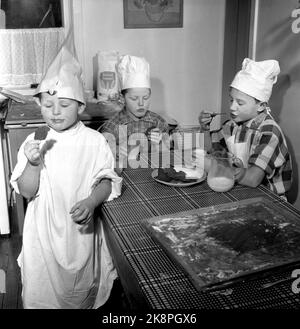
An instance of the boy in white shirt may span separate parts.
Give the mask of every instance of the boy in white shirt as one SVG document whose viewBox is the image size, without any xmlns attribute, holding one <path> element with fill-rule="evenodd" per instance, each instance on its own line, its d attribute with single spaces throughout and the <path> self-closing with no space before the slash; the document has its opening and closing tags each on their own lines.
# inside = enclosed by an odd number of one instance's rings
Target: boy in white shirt
<svg viewBox="0 0 300 329">
<path fill-rule="evenodd" d="M 24 225 L 22 250 L 18 260 L 21 270 L 23 288 L 22 295 L 24 308 L 97 308 L 104 304 L 109 296 L 113 282 L 117 275 L 107 248 L 101 221 L 94 214 L 94 210 L 106 200 L 111 200 L 120 195 L 122 179 L 114 173 L 114 160 L 110 149 L 103 135 L 87 127 L 79 120 L 79 116 L 84 110 L 85 104 L 80 65 L 74 57 L 75 51 L 70 35 L 43 78 L 35 94 L 41 107 L 41 112 L 49 130 L 44 142 L 34 139 L 34 134 L 30 134 L 22 144 L 18 153 L 18 161 L 11 178 L 11 183 L 17 192 L 21 194 L 29 200 Z"/>
</svg>

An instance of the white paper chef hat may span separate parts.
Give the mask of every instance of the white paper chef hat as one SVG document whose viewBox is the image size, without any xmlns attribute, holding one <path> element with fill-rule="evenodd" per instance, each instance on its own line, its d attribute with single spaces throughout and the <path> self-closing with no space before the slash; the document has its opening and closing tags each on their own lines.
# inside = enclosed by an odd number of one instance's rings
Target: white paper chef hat
<svg viewBox="0 0 300 329">
<path fill-rule="evenodd" d="M 144 58 L 128 55 L 123 55 L 117 65 L 117 70 L 119 77 L 121 86 L 121 90 L 129 88 L 150 88 L 150 67 L 148 62 Z"/>
<path fill-rule="evenodd" d="M 77 59 L 75 47 L 74 43 L 73 30 L 70 30 L 56 57 L 54 59 L 48 68 L 36 90 L 34 96 L 38 96 L 39 93 L 46 92 L 52 94 L 57 93 L 58 98 L 67 98 L 75 100 L 85 105 L 83 81 L 82 80 L 82 69 Z"/>
<path fill-rule="evenodd" d="M 263 102 L 268 102 L 271 95 L 272 91 L 273 84 L 275 84 L 277 80 L 277 76 L 280 72 L 279 62 L 275 60 L 268 60 L 257 62 L 252 60 L 248 58 L 245 58 L 242 65 L 242 69 L 237 73 L 232 82 L 230 86 L 239 90 Z"/>
</svg>

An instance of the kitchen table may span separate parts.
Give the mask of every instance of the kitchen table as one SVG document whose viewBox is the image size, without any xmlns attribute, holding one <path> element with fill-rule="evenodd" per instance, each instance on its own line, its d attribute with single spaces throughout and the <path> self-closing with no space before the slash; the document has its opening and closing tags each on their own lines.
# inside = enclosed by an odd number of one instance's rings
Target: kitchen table
<svg viewBox="0 0 300 329">
<path fill-rule="evenodd" d="M 102 216 L 109 246 L 122 284 L 132 310 L 167 309 L 233 309 L 240 308 L 255 309 L 278 308 L 300 308 L 300 296 L 297 292 L 292 290 L 292 279 L 284 280 L 291 277 L 292 270 L 300 269 L 300 261 L 288 266 L 281 267 L 277 270 L 263 272 L 261 277 L 240 282 L 229 289 L 209 292 L 199 292 L 194 286 L 182 267 L 173 262 L 159 244 L 154 241 L 141 224 L 142 219 L 168 214 L 258 197 L 263 197 L 287 209 L 300 218 L 300 212 L 290 204 L 271 192 L 265 187 L 252 188 L 238 185 L 228 192 L 222 193 L 215 192 L 210 189 L 205 181 L 193 186 L 181 188 L 166 186 L 155 181 L 151 175 L 153 168 L 140 168 L 136 169 L 125 169 L 122 174 L 123 180 L 122 195 L 113 201 L 104 203 L 101 208 Z M 276 281 L 281 279 L 285 281 L 261 290 L 263 284 Z"/>
</svg>

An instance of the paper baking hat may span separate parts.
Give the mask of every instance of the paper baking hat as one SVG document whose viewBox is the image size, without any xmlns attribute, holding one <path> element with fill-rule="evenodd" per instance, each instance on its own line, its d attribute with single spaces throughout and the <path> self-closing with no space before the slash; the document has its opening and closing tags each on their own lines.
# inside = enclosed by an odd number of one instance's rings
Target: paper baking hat
<svg viewBox="0 0 300 329">
<path fill-rule="evenodd" d="M 43 92 L 49 92 L 52 96 L 55 92 L 59 98 L 67 98 L 75 100 L 85 105 L 83 83 L 81 75 L 82 71 L 81 67 L 77 59 L 72 29 L 70 31 L 56 56 L 48 68 L 36 90 L 34 96 L 36 96 Z"/>
<path fill-rule="evenodd" d="M 239 90 L 263 102 L 268 102 L 271 95 L 272 91 L 273 84 L 275 84 L 277 80 L 277 76 L 280 72 L 279 63 L 275 60 L 268 60 L 256 62 L 248 58 L 245 58 L 242 65 L 242 69 L 237 73 L 232 82 L 230 86 Z"/>
<path fill-rule="evenodd" d="M 124 55 L 126 56 L 122 56 L 117 66 L 117 70 L 119 77 L 121 88 L 123 90 L 129 88 L 150 88 L 150 67 L 148 62 L 144 58 L 128 55 Z"/>
</svg>

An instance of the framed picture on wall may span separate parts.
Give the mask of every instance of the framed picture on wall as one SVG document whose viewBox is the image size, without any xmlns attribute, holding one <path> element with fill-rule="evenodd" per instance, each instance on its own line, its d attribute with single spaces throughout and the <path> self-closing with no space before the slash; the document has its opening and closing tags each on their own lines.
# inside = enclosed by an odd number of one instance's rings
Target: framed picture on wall
<svg viewBox="0 0 300 329">
<path fill-rule="evenodd" d="M 183 27 L 183 0 L 123 0 L 124 22 L 124 28 L 132 29 L 133 28 L 178 28 Z"/>
</svg>

